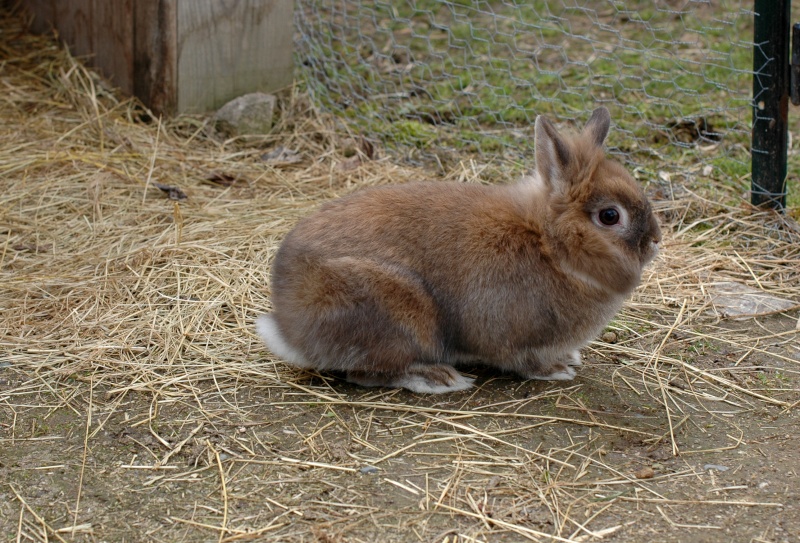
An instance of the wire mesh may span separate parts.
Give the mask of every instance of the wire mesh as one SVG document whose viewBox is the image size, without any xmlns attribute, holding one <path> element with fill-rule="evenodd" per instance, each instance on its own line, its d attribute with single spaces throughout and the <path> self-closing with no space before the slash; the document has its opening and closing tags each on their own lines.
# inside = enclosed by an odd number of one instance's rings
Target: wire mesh
<svg viewBox="0 0 800 543">
<path fill-rule="evenodd" d="M 321 108 L 336 113 L 352 130 L 383 141 L 387 147 L 410 156 L 462 157 L 471 153 L 485 158 L 532 164 L 533 122 L 538 113 L 580 126 L 598 104 L 608 107 L 616 124 L 608 143 L 611 151 L 637 167 L 662 172 L 716 168 L 729 175 L 744 176 L 749 170 L 749 144 L 753 66 L 752 4 L 739 0 L 588 0 L 408 0 L 365 2 L 358 0 L 299 0 L 296 11 L 298 64 L 311 97 Z"/>
</svg>

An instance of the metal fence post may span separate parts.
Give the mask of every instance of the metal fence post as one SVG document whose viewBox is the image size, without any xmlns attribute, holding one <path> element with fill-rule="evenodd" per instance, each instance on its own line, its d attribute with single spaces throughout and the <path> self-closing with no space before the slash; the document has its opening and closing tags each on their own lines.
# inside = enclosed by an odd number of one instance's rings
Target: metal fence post
<svg viewBox="0 0 800 543">
<path fill-rule="evenodd" d="M 751 201 L 753 205 L 759 206 L 763 205 L 781 210 L 785 207 L 787 167 L 789 83 L 790 0 L 754 0 L 754 41 L 753 107 Z"/>
</svg>

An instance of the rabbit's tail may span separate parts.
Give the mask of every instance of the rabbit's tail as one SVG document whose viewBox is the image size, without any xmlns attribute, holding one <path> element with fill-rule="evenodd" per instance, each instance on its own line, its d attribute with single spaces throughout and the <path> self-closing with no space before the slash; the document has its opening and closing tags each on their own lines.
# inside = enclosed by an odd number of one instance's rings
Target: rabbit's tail
<svg viewBox="0 0 800 543">
<path fill-rule="evenodd" d="M 287 343 L 275 320 L 271 314 L 265 314 L 258 317 L 256 321 L 256 331 L 270 350 L 276 355 L 286 362 L 299 367 L 306 368 L 314 367 L 298 351 Z"/>
</svg>

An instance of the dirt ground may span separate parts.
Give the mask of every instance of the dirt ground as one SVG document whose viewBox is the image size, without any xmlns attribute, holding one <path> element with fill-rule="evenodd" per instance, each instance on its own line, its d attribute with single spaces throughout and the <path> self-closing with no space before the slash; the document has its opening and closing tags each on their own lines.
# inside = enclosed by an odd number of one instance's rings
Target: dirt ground
<svg viewBox="0 0 800 543">
<path fill-rule="evenodd" d="M 250 540 L 336 542 L 404 541 L 558 541 L 793 542 L 800 533 L 800 495 L 797 409 L 683 394 L 685 385 L 676 377 L 673 389 L 686 415 L 672 422 L 677 452 L 671 446 L 668 420 L 658 400 L 634 385 L 637 376 L 618 363 L 588 362 L 574 382 L 563 384 L 528 382 L 479 370 L 477 390 L 440 396 L 423 396 L 401 391 L 368 391 L 334 380 L 298 375 L 288 381 L 202 391 L 190 399 L 177 394 L 117 393 L 104 386 L 83 386 L 63 398 L 55 384 L 53 393 L 24 393 L 30 382 L 6 366 L 2 380 L 3 422 L 0 455 L 0 516 L 4 541 L 171 541 Z M 726 366 L 740 354 L 711 346 L 694 361 L 709 370 Z M 748 363 L 769 375 L 792 363 L 762 352 Z M 771 328 L 794 328 L 794 319 L 772 318 L 760 323 Z M 797 343 L 767 349 L 797 361 Z M 742 371 L 742 380 L 751 379 L 752 370 Z M 797 391 L 796 375 L 788 385 Z"/>
<path fill-rule="evenodd" d="M 800 229 L 792 219 L 750 209 L 734 189 L 717 187 L 714 175 L 647 184 L 665 231 L 664 250 L 625 309 L 583 353 L 585 363 L 573 382 L 529 382 L 481 368 L 462 368 L 478 380 L 472 390 L 442 395 L 355 387 L 336 377 L 294 370 L 270 355 L 254 336 L 253 319 L 269 307 L 269 260 L 293 222 L 325 201 L 361 186 L 427 176 L 427 171 L 353 149 L 353 136 L 337 131 L 298 95 L 281 97 L 281 119 L 273 134 L 259 139 L 229 140 L 215 134 L 204 117 L 156 121 L 137 104 L 119 96 L 50 40 L 25 34 L 20 21 L 3 14 L 0 30 L 0 180 L 0 542 L 274 541 L 291 543 L 430 542 L 800 542 L 800 349 L 797 305 L 800 301 Z M 715 291 L 731 282 L 785 301 L 791 308 L 741 320 L 726 317 Z M 444 177 L 465 182 L 490 182 L 472 162 Z M 173 199 L 153 182 L 186 190 L 186 199 Z"/>
</svg>

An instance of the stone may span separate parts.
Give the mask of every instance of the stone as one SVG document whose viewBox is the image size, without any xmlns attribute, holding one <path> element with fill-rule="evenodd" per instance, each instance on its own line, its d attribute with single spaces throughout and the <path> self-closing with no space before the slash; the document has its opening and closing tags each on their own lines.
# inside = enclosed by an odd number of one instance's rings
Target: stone
<svg viewBox="0 0 800 543">
<path fill-rule="evenodd" d="M 243 135 L 263 135 L 269 133 L 273 125 L 273 118 L 276 105 L 276 99 L 274 95 L 256 92 L 241 96 L 227 103 L 218 110 L 214 117 L 215 125 L 218 130 L 230 136 Z"/>
<path fill-rule="evenodd" d="M 618 339 L 618 338 L 617 334 L 612 331 L 607 331 L 609 332 L 605 332 L 602 336 L 602 340 L 607 343 L 616 343 Z"/>
</svg>

